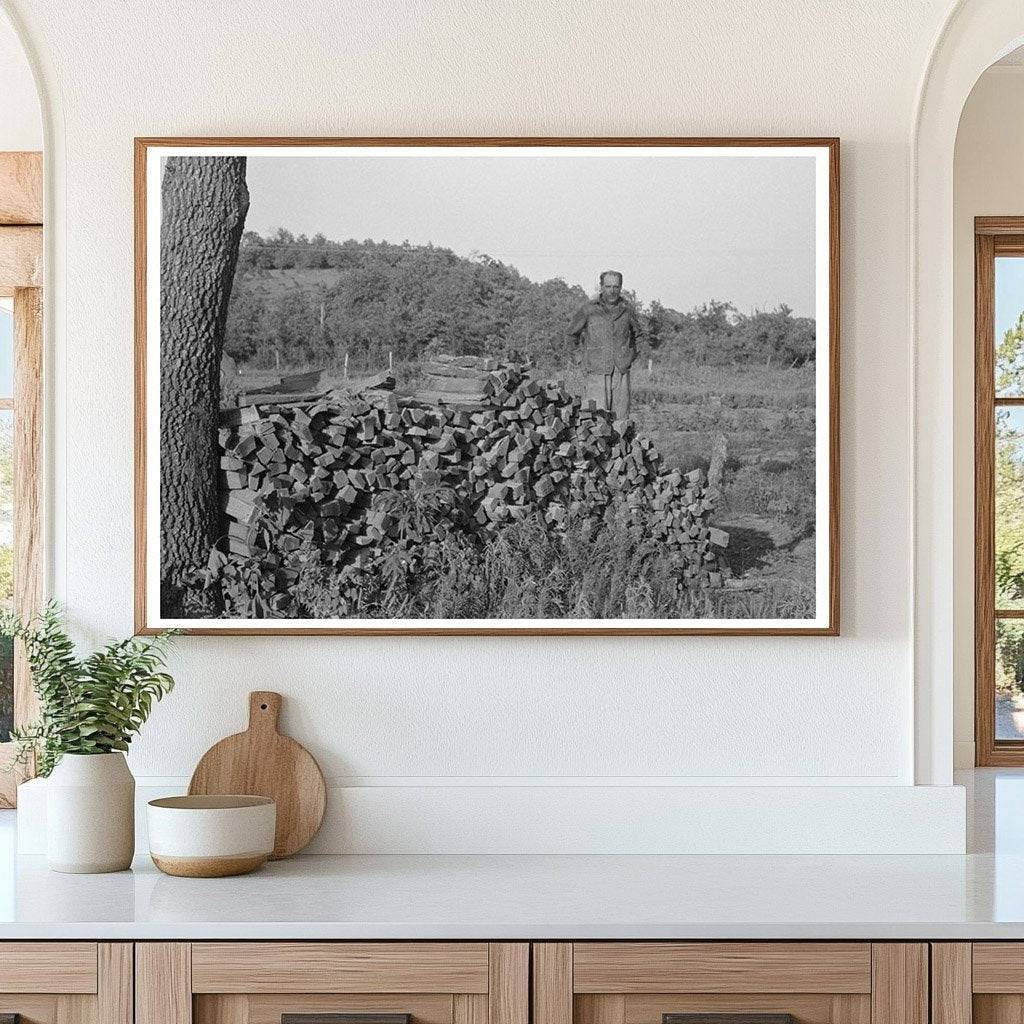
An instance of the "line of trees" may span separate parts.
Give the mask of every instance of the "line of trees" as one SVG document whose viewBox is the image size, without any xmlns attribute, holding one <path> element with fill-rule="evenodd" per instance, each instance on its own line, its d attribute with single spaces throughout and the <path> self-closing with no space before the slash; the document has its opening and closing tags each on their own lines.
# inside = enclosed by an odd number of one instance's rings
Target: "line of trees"
<svg viewBox="0 0 1024 1024">
<path fill-rule="evenodd" d="M 397 360 L 414 360 L 430 350 L 531 361 L 542 368 L 556 370 L 566 366 L 565 328 L 574 310 L 589 297 L 583 289 L 558 279 L 537 283 L 484 253 L 462 258 L 450 250 L 432 245 L 349 240 L 336 243 L 319 234 L 311 238 L 281 230 L 268 238 L 250 230 L 242 236 L 225 338 L 225 350 L 239 363 L 261 368 L 295 367 L 312 363 L 339 364 L 347 354 L 360 366 L 383 366 L 391 352 Z M 814 319 L 795 317 L 787 306 L 745 314 L 726 302 L 712 301 L 685 313 L 656 302 L 637 304 L 652 350 L 692 363 L 723 364 L 801 365 L 815 358 Z"/>
</svg>

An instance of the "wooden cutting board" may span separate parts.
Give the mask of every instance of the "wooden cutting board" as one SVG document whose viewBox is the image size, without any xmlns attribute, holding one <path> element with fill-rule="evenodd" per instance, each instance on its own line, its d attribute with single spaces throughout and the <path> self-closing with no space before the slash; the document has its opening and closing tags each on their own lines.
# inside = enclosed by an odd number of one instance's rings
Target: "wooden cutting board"
<svg viewBox="0 0 1024 1024">
<path fill-rule="evenodd" d="M 215 744 L 200 760 L 193 774 L 188 791 L 190 795 L 231 794 L 257 795 L 274 799 L 277 805 L 277 818 L 273 860 L 293 855 L 305 847 L 318 832 L 325 812 L 326 792 L 323 776 L 315 759 L 296 741 L 278 732 L 278 721 L 282 703 L 281 694 L 261 690 L 249 694 L 249 723 L 246 731 L 229 736 Z"/>
</svg>

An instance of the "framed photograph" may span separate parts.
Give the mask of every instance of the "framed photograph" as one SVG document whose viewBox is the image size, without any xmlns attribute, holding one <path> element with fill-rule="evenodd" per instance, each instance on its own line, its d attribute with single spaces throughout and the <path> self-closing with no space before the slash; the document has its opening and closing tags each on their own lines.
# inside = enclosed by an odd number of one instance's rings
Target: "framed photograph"
<svg viewBox="0 0 1024 1024">
<path fill-rule="evenodd" d="M 837 139 L 529 138 L 149 139 L 136 139 L 136 619 L 140 633 L 176 626 L 196 633 L 485 634 L 838 634 L 839 144 Z"/>
</svg>

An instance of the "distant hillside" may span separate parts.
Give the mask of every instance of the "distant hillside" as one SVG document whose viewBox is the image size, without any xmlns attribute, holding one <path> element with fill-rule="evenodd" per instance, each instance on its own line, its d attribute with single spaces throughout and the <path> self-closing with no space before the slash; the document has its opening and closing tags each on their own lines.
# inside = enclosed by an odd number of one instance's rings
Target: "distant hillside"
<svg viewBox="0 0 1024 1024">
<path fill-rule="evenodd" d="M 370 241 L 333 242 L 318 234 L 311 239 L 281 230 L 271 238 L 247 231 L 242 238 L 227 327 L 225 350 L 241 365 L 254 368 L 340 365 L 347 353 L 354 369 L 385 366 L 390 352 L 396 362 L 415 360 L 432 351 L 491 356 L 517 362 L 530 360 L 543 370 L 558 371 L 572 359 L 564 334 L 573 311 L 588 298 L 586 292 L 559 279 L 536 283 L 483 253 L 465 259 L 444 248 Z M 686 314 L 655 303 L 638 308 L 654 349 L 664 348 L 667 356 L 699 362 L 722 363 L 777 361 L 797 365 L 814 358 L 814 320 L 793 317 L 787 307 L 742 316 L 727 303 L 711 302 Z"/>
</svg>

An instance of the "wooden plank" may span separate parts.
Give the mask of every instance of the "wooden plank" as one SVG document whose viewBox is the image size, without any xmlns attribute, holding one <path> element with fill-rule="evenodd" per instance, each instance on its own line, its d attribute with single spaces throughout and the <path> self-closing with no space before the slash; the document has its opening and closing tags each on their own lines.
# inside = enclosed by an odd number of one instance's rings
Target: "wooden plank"
<svg viewBox="0 0 1024 1024">
<path fill-rule="evenodd" d="M 836 992 L 867 993 L 871 992 L 871 951 L 868 943 L 577 943 L 574 947 L 574 992 L 613 992 L 632 993 L 655 992 Z"/>
<path fill-rule="evenodd" d="M 475 379 L 482 382 L 488 379 L 492 371 L 476 367 L 470 367 L 460 366 L 454 363 L 428 362 L 424 368 L 425 374 L 430 377 L 445 377 Z"/>
<path fill-rule="evenodd" d="M 574 996 L 574 1014 L 575 1024 L 625 1024 L 625 996 L 613 994 L 583 994 Z"/>
<path fill-rule="evenodd" d="M 19 151 L 0 152 L 0 225 L 41 225 L 43 221 L 43 160 L 41 152 Z"/>
<path fill-rule="evenodd" d="M 301 393 L 281 391 L 271 392 L 247 392 L 239 397 L 238 404 L 239 408 L 258 407 L 273 405 L 301 405 L 311 403 L 325 394 L 323 388 L 319 390 Z M 225 423 L 224 413 L 222 411 L 220 422 Z"/>
<path fill-rule="evenodd" d="M 529 1000 L 529 944 L 501 942 L 489 944 L 489 957 L 488 1016 L 489 1024 L 528 1024 L 530 1011 Z"/>
<path fill-rule="evenodd" d="M 832 1024 L 871 1024 L 871 997 L 867 995 L 851 994 L 838 994 L 832 997 L 832 1012 L 831 1016 Z"/>
<path fill-rule="evenodd" d="M 40 288 L 43 282 L 43 236 L 41 227 L 0 226 L 0 295 L 10 295 L 17 288 Z"/>
<path fill-rule="evenodd" d="M 975 221 L 975 233 L 981 235 L 1024 235 L 1024 219 L 1018 216 L 976 216 Z"/>
<path fill-rule="evenodd" d="M 573 996 L 573 948 L 571 943 L 533 943 L 533 1024 L 572 1024 Z"/>
<path fill-rule="evenodd" d="M 249 1024 L 251 997 L 241 994 L 195 996 L 193 1004 L 194 1024 Z M 279 1008 L 273 1018 L 273 1024 L 280 1024 L 285 1009 Z"/>
<path fill-rule="evenodd" d="M 134 949 L 132 943 L 100 943 L 97 952 L 97 967 L 98 971 L 96 1016 L 98 1024 L 134 1024 Z"/>
<path fill-rule="evenodd" d="M 97 1024 L 97 1000 L 95 996 L 61 994 L 56 1000 L 56 1024 Z"/>
<path fill-rule="evenodd" d="M 50 994 L 0 994 L 0 1024 L 9 1024 L 10 1018 L 19 1017 L 22 1024 L 57 1024 L 58 1014 L 58 1002 L 69 997 Z M 76 998 L 90 998 L 86 996 Z"/>
<path fill-rule="evenodd" d="M 443 403 L 447 405 L 470 408 L 474 411 L 485 406 L 487 397 L 482 390 L 466 393 L 447 391 L 423 390 L 416 392 L 413 396 L 416 401 L 431 405 Z"/>
<path fill-rule="evenodd" d="M 405 943 L 223 943 L 194 943 L 192 947 L 192 983 L 194 992 L 292 992 L 307 993 L 330 992 L 488 992 L 488 952 L 486 943 L 409 942 Z"/>
<path fill-rule="evenodd" d="M 1024 999 L 1020 995 L 1000 994 L 975 994 L 972 1000 L 972 1018 L 973 1024 L 1024 1024 Z"/>
<path fill-rule="evenodd" d="M 971 1024 L 973 1015 L 972 998 L 972 955 L 970 943 L 931 943 L 930 974 L 931 1024 Z"/>
<path fill-rule="evenodd" d="M 143 942 L 135 945 L 135 1024 L 192 1024 L 192 996 L 190 944 L 177 942 L 167 943 Z"/>
<path fill-rule="evenodd" d="M 35 288 L 26 288 L 15 291 L 14 310 L 14 399 L 17 410 L 14 422 L 14 470 L 13 493 L 14 515 L 14 608 L 22 619 L 28 619 L 40 611 L 42 602 L 43 559 L 41 529 L 42 519 L 42 391 L 43 353 L 42 290 Z M 38 701 L 33 689 L 23 645 L 19 642 L 16 648 L 14 672 L 16 725 L 26 725 L 38 716 Z"/>
<path fill-rule="evenodd" d="M 972 990 L 976 993 L 1024 993 L 1024 943 L 1016 942 L 986 942 L 973 944 L 972 953 Z"/>
<path fill-rule="evenodd" d="M 975 561 L 975 759 L 978 766 L 994 764 L 995 746 L 994 501 L 994 258 L 992 237 L 979 235 L 975 244 Z"/>
<path fill-rule="evenodd" d="M 97 944 L 93 942 L 4 942 L 0 948 L 0 993 L 48 993 L 93 994 L 97 992 Z"/>
<path fill-rule="evenodd" d="M 474 377 L 454 377 L 450 376 L 442 377 L 432 377 L 428 375 L 428 386 L 439 391 L 458 393 L 485 393 L 486 385 L 486 378 Z"/>
<path fill-rule="evenodd" d="M 928 946 L 923 943 L 874 943 L 871 948 L 872 958 L 872 995 L 871 1024 L 929 1024 L 929 983 Z"/>
<path fill-rule="evenodd" d="M 484 994 L 467 994 L 459 993 L 452 996 L 452 1024 L 488 1024 L 488 996 Z M 416 1024 L 420 1022 L 420 1015 L 416 1014 Z"/>
</svg>

